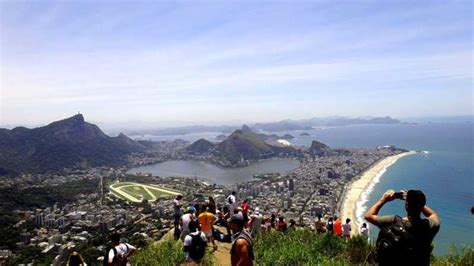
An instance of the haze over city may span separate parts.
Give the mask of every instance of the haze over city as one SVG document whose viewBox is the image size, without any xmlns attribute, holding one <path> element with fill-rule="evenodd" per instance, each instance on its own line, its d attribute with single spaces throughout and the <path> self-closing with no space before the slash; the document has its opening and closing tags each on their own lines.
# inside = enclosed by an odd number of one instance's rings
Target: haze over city
<svg viewBox="0 0 474 266">
<path fill-rule="evenodd" d="M 267 3 L 165 2 L 135 1 L 116 3 L 107 2 L 61 1 L 1 1 L 1 62 L 0 125 L 17 124 L 43 124 L 82 112 L 92 121 L 111 122 L 141 121 L 168 124 L 178 121 L 197 123 L 239 121 L 255 122 L 337 115 L 350 116 L 380 116 L 407 117 L 473 115 L 472 76 L 472 4 L 467 1 L 422 1 L 414 2 L 344 1 L 336 3 L 329 1 L 306 2 L 295 5 L 288 3 Z"/>
</svg>

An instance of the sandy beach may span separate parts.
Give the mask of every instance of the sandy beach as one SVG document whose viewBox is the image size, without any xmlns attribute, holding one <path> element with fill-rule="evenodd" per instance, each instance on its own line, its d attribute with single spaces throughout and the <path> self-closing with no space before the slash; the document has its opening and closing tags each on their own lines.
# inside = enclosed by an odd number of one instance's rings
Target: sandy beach
<svg viewBox="0 0 474 266">
<path fill-rule="evenodd" d="M 350 218 L 352 222 L 352 231 L 354 234 L 358 234 L 360 226 L 359 222 L 357 220 L 356 213 L 357 203 L 360 199 L 363 194 L 377 176 L 380 176 L 389 166 L 393 164 L 399 159 L 405 156 L 411 155 L 417 152 L 410 151 L 396 155 L 390 156 L 383 159 L 374 164 L 373 166 L 361 174 L 360 178 L 352 183 L 345 194 L 345 198 L 343 204 L 341 213 L 343 222 L 344 222 L 346 218 Z"/>
</svg>

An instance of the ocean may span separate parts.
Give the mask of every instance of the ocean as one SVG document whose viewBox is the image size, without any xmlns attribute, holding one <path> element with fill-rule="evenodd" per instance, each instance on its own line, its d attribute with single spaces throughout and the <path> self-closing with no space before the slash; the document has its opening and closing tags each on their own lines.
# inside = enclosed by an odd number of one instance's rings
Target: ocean
<svg viewBox="0 0 474 266">
<path fill-rule="evenodd" d="M 460 245 L 467 244 L 474 245 L 474 215 L 469 211 L 474 204 L 474 123 L 458 121 L 454 123 L 438 122 L 433 123 L 423 121 L 416 125 L 405 124 L 383 125 L 361 125 L 310 130 L 275 132 L 280 135 L 288 133 L 296 137 L 290 142 L 295 145 L 309 146 L 313 139 L 320 141 L 332 147 L 372 147 L 384 145 L 394 145 L 404 149 L 428 151 L 424 153 L 403 157 L 380 174 L 373 186 L 359 202 L 360 207 L 358 212 L 361 216 L 386 190 L 417 189 L 422 190 L 427 198 L 427 204 L 437 212 L 441 219 L 441 228 L 434 241 L 434 252 L 438 255 L 446 254 L 452 244 Z M 380 214 L 394 214 L 405 215 L 403 201 L 392 201 L 383 207 Z M 201 137 L 205 137 L 210 140 L 220 133 L 209 133 L 181 136 L 169 136 L 155 137 L 159 139 L 166 139 L 185 138 L 191 142 Z M 376 238 L 377 230 L 370 227 L 372 238 Z M 300 136 L 307 132 L 310 136 Z"/>
<path fill-rule="evenodd" d="M 441 228 L 434 241 L 434 253 L 438 255 L 446 254 L 451 246 L 455 244 L 459 246 L 467 244 L 474 245 L 474 217 L 470 210 L 474 203 L 474 123 L 422 123 L 417 125 L 371 125 L 330 128 L 312 131 L 310 138 L 314 138 L 333 147 L 370 147 L 388 144 L 411 150 L 420 150 L 428 152 L 404 157 L 380 174 L 372 188 L 359 203 L 359 209 L 358 214 L 362 214 L 379 199 L 384 192 L 389 189 L 399 190 L 418 189 L 423 191 L 427 198 L 427 204 L 438 213 L 441 219 Z M 403 201 L 392 201 L 383 207 L 379 214 L 397 214 L 404 216 L 405 212 Z M 307 145 L 311 142 L 300 137 L 293 143 Z M 371 227 L 371 238 L 376 239 L 377 231 Z"/>
</svg>

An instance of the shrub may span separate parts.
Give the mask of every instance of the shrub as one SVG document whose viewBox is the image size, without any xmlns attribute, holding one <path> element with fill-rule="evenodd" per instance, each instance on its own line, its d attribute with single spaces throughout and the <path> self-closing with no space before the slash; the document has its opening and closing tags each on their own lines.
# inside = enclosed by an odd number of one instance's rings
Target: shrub
<svg viewBox="0 0 474 266">
<path fill-rule="evenodd" d="M 164 265 L 168 266 L 175 265 L 179 265 L 185 262 L 186 258 L 186 253 L 182 251 L 183 247 L 183 241 L 167 240 L 163 240 L 161 241 L 149 243 L 144 249 L 138 251 L 134 256 L 130 257 L 130 261 L 132 262 L 132 265 L 145 265 L 149 266 L 160 265 Z M 212 254 L 208 249 L 203 261 L 203 265 L 214 265 Z"/>
<path fill-rule="evenodd" d="M 449 250 L 448 254 L 446 256 L 440 257 L 434 257 L 433 256 L 432 261 L 434 265 L 460 265 L 464 266 L 464 265 L 468 266 L 474 265 L 474 247 L 470 245 L 464 246 L 454 246 L 453 244 Z"/>
</svg>

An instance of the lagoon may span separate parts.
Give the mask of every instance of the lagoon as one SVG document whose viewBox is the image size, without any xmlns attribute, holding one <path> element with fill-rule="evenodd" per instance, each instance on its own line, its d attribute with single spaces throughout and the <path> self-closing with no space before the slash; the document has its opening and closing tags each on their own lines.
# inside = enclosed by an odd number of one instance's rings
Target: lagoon
<svg viewBox="0 0 474 266">
<path fill-rule="evenodd" d="M 163 162 L 151 165 L 136 167 L 131 169 L 126 173 L 133 174 L 140 172 L 151 173 L 156 176 L 167 177 L 175 176 L 186 177 L 195 177 L 206 181 L 210 183 L 215 183 L 221 185 L 229 185 L 242 182 L 254 180 L 253 175 L 258 174 L 271 173 L 278 172 L 283 174 L 297 168 L 301 164 L 297 160 L 285 158 L 278 158 L 267 160 L 259 161 L 245 167 L 231 168 L 224 168 L 204 161 L 186 160 L 176 160 Z"/>
</svg>

